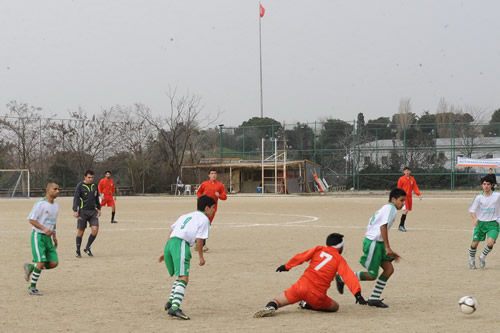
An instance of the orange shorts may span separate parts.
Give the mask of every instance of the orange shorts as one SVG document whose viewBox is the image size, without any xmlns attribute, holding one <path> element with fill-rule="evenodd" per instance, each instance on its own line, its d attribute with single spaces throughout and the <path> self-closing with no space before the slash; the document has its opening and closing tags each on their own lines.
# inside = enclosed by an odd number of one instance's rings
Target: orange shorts
<svg viewBox="0 0 500 333">
<path fill-rule="evenodd" d="M 289 303 L 292 304 L 296 303 L 302 300 L 306 301 L 310 305 L 315 309 L 324 309 L 329 308 L 332 304 L 333 300 L 328 297 L 326 293 L 316 292 L 309 283 L 304 282 L 300 280 L 293 285 L 285 291 L 285 295 Z"/>
<path fill-rule="evenodd" d="M 115 202 L 112 194 L 103 194 L 101 202 L 101 206 L 104 207 L 104 206 L 113 207 L 115 206 Z"/>
<path fill-rule="evenodd" d="M 406 196 L 405 204 L 404 205 L 403 209 L 405 209 L 409 211 L 413 210 L 412 209 L 412 196 Z"/>
</svg>

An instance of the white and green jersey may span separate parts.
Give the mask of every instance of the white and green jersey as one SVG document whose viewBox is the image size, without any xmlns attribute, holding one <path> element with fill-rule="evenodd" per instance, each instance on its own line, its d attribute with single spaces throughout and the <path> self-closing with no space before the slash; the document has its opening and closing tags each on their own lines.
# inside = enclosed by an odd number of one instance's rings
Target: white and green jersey
<svg viewBox="0 0 500 333">
<path fill-rule="evenodd" d="M 485 196 L 482 191 L 481 194 L 477 195 L 473 201 L 469 208 L 469 213 L 475 212 L 478 220 L 483 221 L 496 221 L 500 220 L 500 193 L 496 192 L 492 192 L 489 196 Z"/>
<path fill-rule="evenodd" d="M 397 215 L 397 209 L 395 205 L 391 203 L 388 203 L 383 206 L 377 211 L 374 214 L 370 219 L 369 222 L 365 236 L 368 239 L 382 242 L 383 240 L 381 234 L 380 227 L 387 223 L 387 230 L 389 230 L 393 223 Z"/>
<path fill-rule="evenodd" d="M 28 220 L 35 220 L 39 222 L 43 226 L 53 231 L 55 227 L 58 215 L 59 207 L 57 202 L 52 203 L 52 204 L 47 201 L 46 198 L 43 198 L 38 201 L 34 205 L 32 210 L 28 217 Z M 44 231 L 34 227 L 32 229 L 39 233 L 44 233 Z"/>
<path fill-rule="evenodd" d="M 208 218 L 202 211 L 196 211 L 182 216 L 170 227 L 173 229 L 172 233 L 170 237 L 176 237 L 184 240 L 189 243 L 190 246 L 193 246 L 197 238 L 204 239 L 208 239 L 209 227 L 210 223 Z"/>
</svg>

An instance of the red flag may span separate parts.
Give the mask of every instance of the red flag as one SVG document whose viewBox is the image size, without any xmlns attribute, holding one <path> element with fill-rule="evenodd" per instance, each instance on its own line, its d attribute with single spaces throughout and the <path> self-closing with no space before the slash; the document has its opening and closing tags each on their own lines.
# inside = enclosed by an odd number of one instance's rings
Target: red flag
<svg viewBox="0 0 500 333">
<path fill-rule="evenodd" d="M 263 4 L 259 4 L 260 6 L 260 18 L 261 18 L 263 17 L 265 13 L 265 8 L 261 5 Z"/>
</svg>

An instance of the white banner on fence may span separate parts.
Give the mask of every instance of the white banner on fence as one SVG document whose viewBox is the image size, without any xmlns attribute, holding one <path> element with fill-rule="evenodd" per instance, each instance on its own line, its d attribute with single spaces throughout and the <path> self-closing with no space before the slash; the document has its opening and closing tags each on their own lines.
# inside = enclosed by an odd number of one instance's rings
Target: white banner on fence
<svg viewBox="0 0 500 333">
<path fill-rule="evenodd" d="M 474 159 L 462 157 L 457 157 L 457 166 L 460 167 L 499 167 L 500 165 L 500 159 Z"/>
</svg>

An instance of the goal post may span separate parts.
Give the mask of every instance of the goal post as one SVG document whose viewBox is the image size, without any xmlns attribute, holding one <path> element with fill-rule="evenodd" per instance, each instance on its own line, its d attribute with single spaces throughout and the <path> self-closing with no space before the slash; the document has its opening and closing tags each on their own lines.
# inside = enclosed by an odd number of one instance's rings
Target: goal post
<svg viewBox="0 0 500 333">
<path fill-rule="evenodd" d="M 14 197 L 22 198 L 20 197 L 29 198 L 30 196 L 30 174 L 28 169 L 0 169 L 0 198 L 16 198 Z"/>
</svg>

